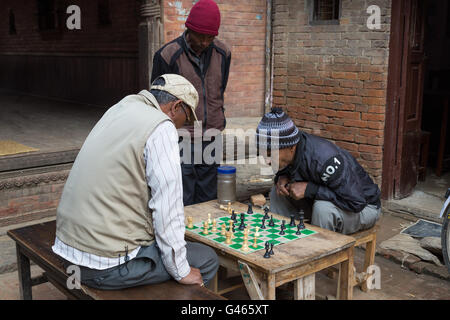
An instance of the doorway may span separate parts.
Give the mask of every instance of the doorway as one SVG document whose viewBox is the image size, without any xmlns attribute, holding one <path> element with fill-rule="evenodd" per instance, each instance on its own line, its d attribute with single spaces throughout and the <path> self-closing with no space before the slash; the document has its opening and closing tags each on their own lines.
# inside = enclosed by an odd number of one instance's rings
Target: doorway
<svg viewBox="0 0 450 320">
<path fill-rule="evenodd" d="M 431 0 L 400 0 L 392 2 L 392 19 L 387 100 L 384 155 L 383 160 L 383 198 L 388 201 L 388 207 L 399 209 L 398 204 L 403 205 L 401 211 L 416 211 L 421 216 L 435 217 L 439 213 L 445 191 L 450 185 L 450 133 L 447 127 L 449 123 L 448 101 L 450 94 L 450 63 L 447 58 L 450 54 L 450 6 L 447 1 Z"/>
</svg>

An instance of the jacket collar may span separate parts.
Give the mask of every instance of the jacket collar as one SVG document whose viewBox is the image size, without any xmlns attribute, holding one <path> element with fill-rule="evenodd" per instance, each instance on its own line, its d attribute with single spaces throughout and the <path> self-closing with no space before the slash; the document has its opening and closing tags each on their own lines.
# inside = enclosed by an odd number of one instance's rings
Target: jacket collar
<svg viewBox="0 0 450 320">
<path fill-rule="evenodd" d="M 161 108 L 158 102 L 154 96 L 148 91 L 147 90 L 143 90 L 139 92 L 139 95 L 141 95 L 146 103 L 147 104 L 154 107 L 160 111 L 162 112 Z"/>
</svg>

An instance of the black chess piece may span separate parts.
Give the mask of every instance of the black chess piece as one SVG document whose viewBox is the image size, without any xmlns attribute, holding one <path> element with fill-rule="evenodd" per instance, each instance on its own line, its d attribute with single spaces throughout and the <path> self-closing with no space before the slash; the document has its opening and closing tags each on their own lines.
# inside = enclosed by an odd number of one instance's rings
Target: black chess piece
<svg viewBox="0 0 450 320">
<path fill-rule="evenodd" d="M 239 230 L 244 230 L 245 228 L 244 218 L 241 216 L 241 224 L 239 226 Z"/>
<path fill-rule="evenodd" d="M 252 204 L 249 204 L 248 207 L 247 214 L 253 214 Z"/>
<path fill-rule="evenodd" d="M 300 223 L 297 227 L 297 230 L 296 235 L 301 235 L 302 234 L 301 231 L 301 227 Z"/>
<path fill-rule="evenodd" d="M 289 226 L 294 227 L 296 226 L 295 220 L 295 216 L 294 215 L 290 215 L 290 220 L 291 218 L 289 225 Z"/>
<path fill-rule="evenodd" d="M 279 235 L 283 235 L 286 233 L 284 231 L 286 227 L 285 227 L 284 223 L 280 226 L 281 231 L 280 231 Z M 284 222 L 284 220 L 282 221 Z"/>
<path fill-rule="evenodd" d="M 262 221 L 262 225 L 261 223 L 260 229 L 266 229 L 265 223 L 265 219 L 263 217 Z"/>
<path fill-rule="evenodd" d="M 274 251 L 273 250 L 274 245 L 272 242 L 270 245 L 271 247 L 269 253 L 270 255 L 274 255 Z"/>
<path fill-rule="evenodd" d="M 275 225 L 273 218 L 273 215 L 271 215 L 271 218 L 268 225 L 271 227 L 274 227 Z"/>
<path fill-rule="evenodd" d="M 232 211 L 231 220 L 233 220 L 235 224 L 236 222 L 237 224 L 237 216 L 234 210 Z"/>
<path fill-rule="evenodd" d="M 264 210 L 265 215 L 264 215 L 263 219 L 269 219 L 269 214 L 268 216 L 269 208 L 267 207 L 265 207 Z"/>
<path fill-rule="evenodd" d="M 266 251 L 263 257 L 266 258 L 270 258 L 271 256 L 269 252 L 269 248 L 267 247 L 266 246 Z"/>
<path fill-rule="evenodd" d="M 304 211 L 302 210 L 300 210 L 299 215 L 300 219 L 299 226 L 300 230 L 305 229 L 304 220 Z"/>
</svg>

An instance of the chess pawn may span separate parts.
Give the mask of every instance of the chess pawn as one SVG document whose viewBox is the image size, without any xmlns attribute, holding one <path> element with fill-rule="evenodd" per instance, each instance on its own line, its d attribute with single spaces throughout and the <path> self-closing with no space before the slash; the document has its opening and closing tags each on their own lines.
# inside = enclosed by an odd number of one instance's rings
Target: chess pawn
<svg viewBox="0 0 450 320">
<path fill-rule="evenodd" d="M 256 248 L 257 248 L 258 244 L 257 246 L 257 238 L 258 237 L 254 236 L 254 240 L 253 247 Z"/>
<path fill-rule="evenodd" d="M 244 238 L 244 242 L 241 248 L 243 250 L 241 251 L 248 252 L 250 250 L 248 244 L 248 240 L 245 236 Z"/>
<path fill-rule="evenodd" d="M 193 218 L 192 216 L 188 216 L 187 221 L 188 221 L 188 225 L 187 227 L 191 229 L 194 227 L 193 224 Z"/>
<path fill-rule="evenodd" d="M 204 224 L 204 228 L 203 233 L 204 235 L 208 235 L 209 234 L 209 230 L 208 232 L 209 225 L 207 221 L 205 221 Z"/>
<path fill-rule="evenodd" d="M 225 242 L 226 244 L 230 244 L 232 243 L 231 238 L 232 233 L 231 231 L 227 231 L 226 234 L 226 238 Z"/>
<path fill-rule="evenodd" d="M 212 223 L 213 227 L 212 225 L 212 230 L 210 231 L 214 232 L 217 232 L 218 231 L 216 225 L 217 221 L 216 223 L 216 219 L 213 219 Z"/>
<path fill-rule="evenodd" d="M 226 235 L 226 228 L 225 224 L 222 224 L 221 229 L 221 235 L 224 236 Z"/>
</svg>

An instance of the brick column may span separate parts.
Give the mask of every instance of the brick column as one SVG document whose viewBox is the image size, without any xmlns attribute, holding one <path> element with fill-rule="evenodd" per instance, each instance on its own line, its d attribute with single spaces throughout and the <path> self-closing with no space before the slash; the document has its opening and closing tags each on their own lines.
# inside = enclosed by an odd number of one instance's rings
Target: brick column
<svg viewBox="0 0 450 320">
<path fill-rule="evenodd" d="M 142 89 L 148 89 L 150 84 L 152 69 L 153 54 L 163 45 L 164 36 L 163 35 L 163 25 L 161 21 L 162 12 L 161 0 L 141 0 L 142 2 L 140 12 L 141 20 L 139 26 L 139 87 Z"/>
</svg>

